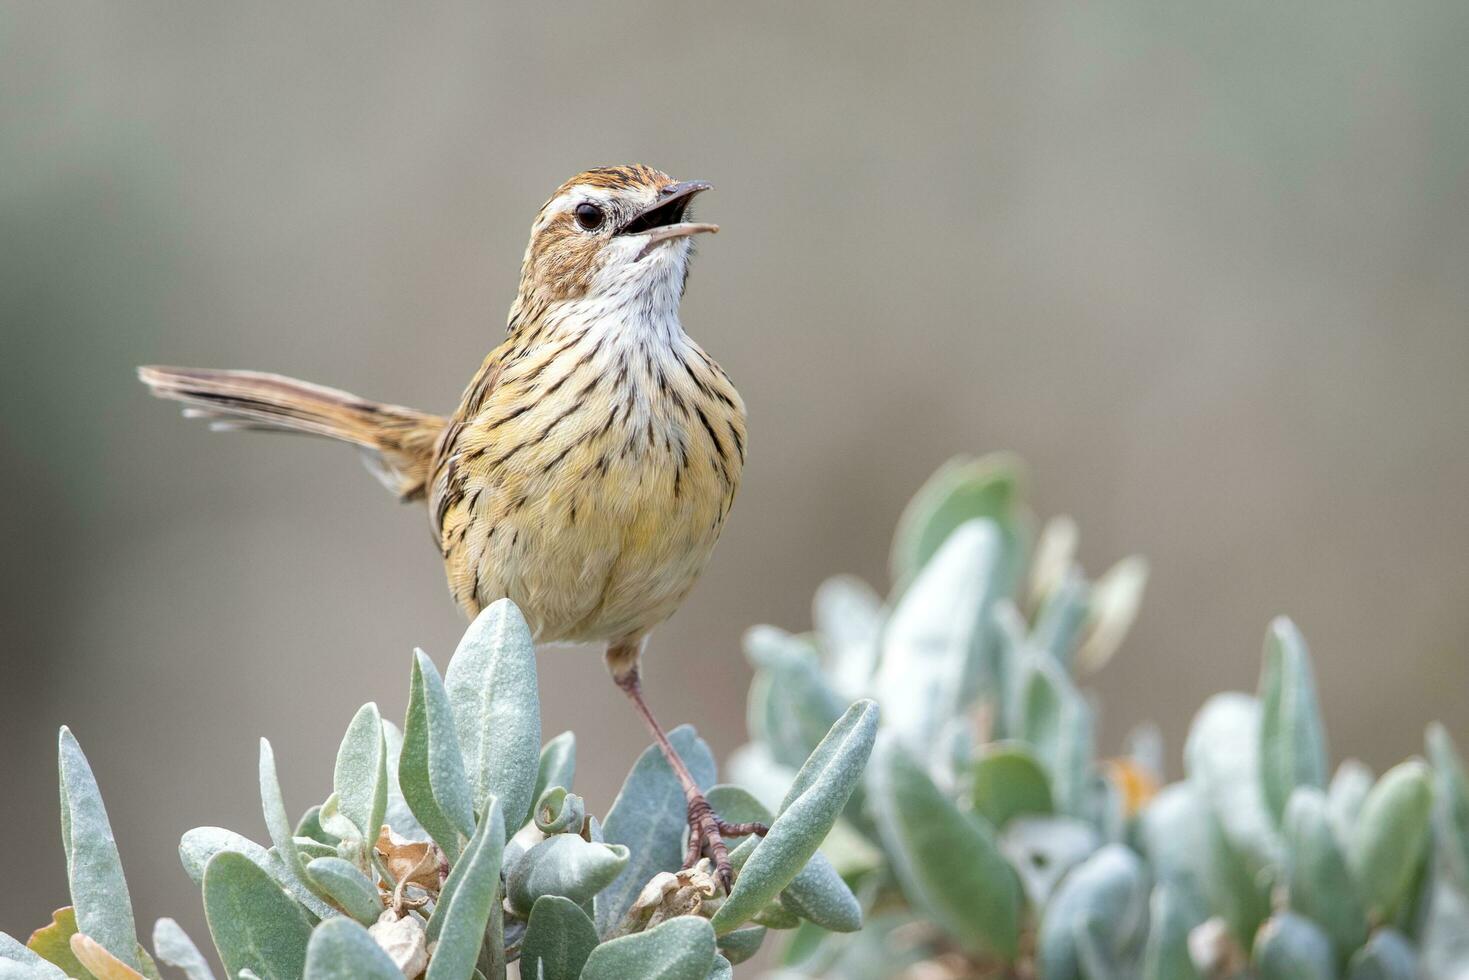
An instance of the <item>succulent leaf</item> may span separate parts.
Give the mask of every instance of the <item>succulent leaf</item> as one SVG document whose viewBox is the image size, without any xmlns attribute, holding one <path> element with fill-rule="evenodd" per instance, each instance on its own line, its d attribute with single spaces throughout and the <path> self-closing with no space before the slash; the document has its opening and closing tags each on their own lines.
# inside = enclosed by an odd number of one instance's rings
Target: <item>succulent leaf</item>
<svg viewBox="0 0 1469 980">
<path fill-rule="evenodd" d="M 161 918 L 156 922 L 153 934 L 153 949 L 159 960 L 184 972 L 188 980 L 215 980 L 213 972 L 206 959 L 193 941 L 178 923 L 170 918 Z"/>
<path fill-rule="evenodd" d="M 629 859 L 628 849 L 622 845 L 589 842 L 572 833 L 557 833 L 532 847 L 517 864 L 507 883 L 510 906 L 523 915 L 528 915 L 539 898 L 545 895 L 559 895 L 581 906 L 617 878 Z"/>
<path fill-rule="evenodd" d="M 1136 974 L 1126 966 L 1134 962 L 1146 939 L 1149 893 L 1143 867 L 1134 852 L 1120 845 L 1108 845 L 1072 871 L 1062 882 L 1042 915 L 1037 941 L 1037 957 L 1040 974 L 1050 980 L 1089 980 L 1093 977 L 1110 980 Z"/>
<path fill-rule="evenodd" d="M 1053 807 L 1049 780 L 1044 769 L 1024 743 L 994 743 L 973 766 L 971 797 L 975 811 L 986 818 L 994 827 L 1002 829 L 1011 818 L 1022 814 L 1041 815 L 1051 814 Z"/>
<path fill-rule="evenodd" d="M 243 854 L 224 850 L 210 859 L 203 878 L 205 912 L 213 941 L 229 976 L 238 976 L 242 970 L 250 970 L 262 980 L 293 980 L 302 976 L 311 927 L 302 910 L 265 871 Z"/>
<path fill-rule="evenodd" d="M 333 783 L 340 814 L 356 828 L 360 840 L 367 842 L 375 840 L 384 821 L 388 797 L 387 749 L 383 728 L 383 720 L 376 704 L 369 702 L 361 707 L 350 723 L 341 743 L 334 766 Z"/>
<path fill-rule="evenodd" d="M 641 980 L 704 980 L 715 963 L 716 948 L 714 931 L 708 920 L 693 916 L 681 916 L 669 920 L 649 930 L 603 942 L 591 952 L 580 975 L 580 980 L 626 980 L 635 976 Z"/>
<path fill-rule="evenodd" d="M 1190 908 L 1190 900 L 1175 887 L 1166 883 L 1160 883 L 1154 887 L 1150 901 L 1148 935 L 1143 957 L 1141 980 L 1203 980 L 1192 960 L 1188 946 L 1190 932 L 1200 921 Z"/>
<path fill-rule="evenodd" d="M 538 763 L 538 770 L 532 798 L 538 801 L 548 788 L 555 786 L 563 786 L 568 790 L 572 789 L 576 766 L 575 755 L 576 740 L 573 732 L 567 730 L 549 741 L 541 748 Z"/>
<path fill-rule="evenodd" d="M 399 781 L 404 798 L 416 819 L 453 862 L 459 854 L 464 840 L 473 834 L 475 825 L 471 789 L 464 771 L 464 765 L 445 688 L 433 663 L 422 651 L 415 651 L 412 669 L 409 699 L 399 766 Z"/>
<path fill-rule="evenodd" d="M 1293 793 L 1287 808 L 1284 826 L 1288 851 L 1288 903 L 1290 908 L 1320 925 L 1332 943 L 1339 961 L 1343 960 L 1367 938 L 1367 921 L 1343 853 L 1331 828 L 1326 797 L 1318 788 L 1302 786 Z"/>
<path fill-rule="evenodd" d="M 1290 620 L 1280 617 L 1270 624 L 1265 643 L 1264 667 L 1260 684 L 1261 718 L 1260 752 L 1260 776 L 1265 804 L 1278 826 L 1283 822 L 1288 801 L 1293 791 L 1301 785 L 1325 790 L 1327 777 L 1327 752 L 1312 670 L 1304 638 Z"/>
<path fill-rule="evenodd" d="M 1376 931 L 1368 942 L 1352 956 L 1346 972 L 1346 980 L 1415 980 L 1419 975 L 1418 957 L 1412 943 L 1401 933 L 1393 929 L 1386 928 Z"/>
<path fill-rule="evenodd" d="M 1462 762 L 1446 729 L 1440 724 L 1434 723 L 1428 727 L 1427 742 L 1429 757 L 1433 767 L 1435 832 L 1446 867 L 1461 889 L 1469 888 L 1469 786 Z"/>
<path fill-rule="evenodd" d="M 1021 544 L 1029 535 L 1023 503 L 1023 466 L 1017 458 L 1001 452 L 977 458 L 959 456 L 947 462 L 926 481 L 902 512 L 894 537 L 891 562 L 893 581 L 903 588 L 928 562 L 958 526 L 977 518 L 990 519 L 1003 531 L 1007 556 L 1003 581 L 1005 591 L 1010 592 L 1019 576 Z"/>
<path fill-rule="evenodd" d="M 510 599 L 500 599 L 483 610 L 465 632 L 443 678 L 475 810 L 481 810 L 491 794 L 500 801 L 507 831 L 512 834 L 524 824 L 537 798 L 534 794 L 541 749 L 541 725 L 534 641 L 522 614 Z"/>
<path fill-rule="evenodd" d="M 307 947 L 304 975 L 304 980 L 402 980 L 403 973 L 363 925 L 343 916 L 324 922 L 313 931 Z"/>
<path fill-rule="evenodd" d="M 1409 899 L 1417 881 L 1429 840 L 1432 800 L 1431 772 L 1421 760 L 1409 760 L 1389 770 L 1372 789 L 1365 802 L 1348 851 L 1348 861 L 1365 901 L 1368 916 L 1375 922 L 1391 921 Z"/>
<path fill-rule="evenodd" d="M 813 601 L 813 623 L 822 641 L 826 674 L 838 696 L 852 700 L 868 695 L 878 658 L 880 633 L 884 618 L 881 598 L 867 583 L 853 576 L 839 575 L 825 581 L 817 588 Z"/>
<path fill-rule="evenodd" d="M 54 963 L 7 934 L 0 932 L 0 980 L 67 980 L 67 973 Z"/>
<path fill-rule="evenodd" d="M 520 963 L 522 977 L 538 977 L 542 980 L 578 980 L 587 959 L 598 943 L 596 928 L 590 918 L 577 903 L 561 896 L 548 894 L 537 899 L 531 910 L 523 943 Z"/>
<path fill-rule="evenodd" d="M 496 799 L 492 796 L 485 804 L 485 811 L 476 829 L 445 882 L 427 929 L 429 943 L 437 942 L 425 980 L 472 980 L 482 946 L 487 940 L 486 931 L 500 915 L 499 898 L 501 893 L 500 868 L 505 839 L 503 813 Z"/>
<path fill-rule="evenodd" d="M 372 925 L 384 909 L 377 887 L 353 863 L 338 857 L 317 857 L 306 865 L 306 876 L 326 895 L 335 906 L 365 926 Z"/>
<path fill-rule="evenodd" d="M 1261 980 L 1333 980 L 1337 975 L 1331 944 L 1325 933 L 1309 919 L 1284 911 L 1274 916 L 1261 927 L 1255 942 L 1253 955 Z"/>
</svg>

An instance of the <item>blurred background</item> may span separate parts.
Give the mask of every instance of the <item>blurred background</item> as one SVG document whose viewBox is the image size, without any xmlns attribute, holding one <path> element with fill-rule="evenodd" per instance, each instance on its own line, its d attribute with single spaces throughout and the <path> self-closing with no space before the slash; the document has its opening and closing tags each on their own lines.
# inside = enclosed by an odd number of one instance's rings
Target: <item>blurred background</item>
<svg viewBox="0 0 1469 980">
<path fill-rule="evenodd" d="M 732 373 L 750 406 L 752 451 L 740 500 L 703 582 L 650 646 L 647 686 L 665 721 L 696 720 L 721 757 L 742 741 L 746 670 L 738 638 L 757 621 L 804 629 L 812 591 L 827 574 L 851 570 L 884 589 L 890 531 L 908 495 L 951 453 L 1013 448 L 1031 463 L 1036 511 L 1077 517 L 1091 573 L 1134 550 L 1150 557 L 1154 577 L 1133 637 L 1095 684 L 1104 704 L 1104 747 L 1142 718 L 1163 724 L 1173 769 L 1190 715 L 1216 689 L 1254 687 L 1266 620 L 1287 611 L 1312 641 L 1334 758 L 1355 754 L 1378 766 L 1416 751 L 1429 718 L 1469 739 L 1469 69 L 1466 4 L 1102 4 L 574 3 L 538 4 L 8 2 L 0 6 L 0 817 L 8 840 L 0 929 L 24 936 L 66 900 L 53 759 L 57 725 L 75 727 L 106 795 L 142 921 L 167 913 L 200 929 L 199 901 L 174 852 L 183 829 L 217 823 L 264 838 L 255 782 L 256 736 L 273 738 L 292 809 L 319 802 L 342 727 L 365 699 L 401 719 L 415 644 L 444 664 L 462 630 L 421 510 L 392 502 L 346 449 L 305 439 L 214 435 L 147 396 L 132 371 L 144 362 L 270 369 L 443 413 L 503 331 L 531 216 L 562 179 L 590 165 L 637 161 L 717 184 L 700 212 L 725 230 L 703 244 L 684 306 L 684 324 Z M 646 738 L 592 651 L 544 651 L 545 733 L 581 733 L 580 789 L 601 812 Z"/>
</svg>

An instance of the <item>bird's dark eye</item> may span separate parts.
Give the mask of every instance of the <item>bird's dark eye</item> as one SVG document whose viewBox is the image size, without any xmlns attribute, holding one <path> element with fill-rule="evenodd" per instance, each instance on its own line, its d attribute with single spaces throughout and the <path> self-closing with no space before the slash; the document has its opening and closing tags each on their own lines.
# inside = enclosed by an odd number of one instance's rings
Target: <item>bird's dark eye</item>
<svg viewBox="0 0 1469 980">
<path fill-rule="evenodd" d="M 577 205 L 574 212 L 575 218 L 579 226 L 585 230 L 593 230 L 602 225 L 605 216 L 603 210 L 595 204 L 588 202 L 584 202 Z"/>
</svg>

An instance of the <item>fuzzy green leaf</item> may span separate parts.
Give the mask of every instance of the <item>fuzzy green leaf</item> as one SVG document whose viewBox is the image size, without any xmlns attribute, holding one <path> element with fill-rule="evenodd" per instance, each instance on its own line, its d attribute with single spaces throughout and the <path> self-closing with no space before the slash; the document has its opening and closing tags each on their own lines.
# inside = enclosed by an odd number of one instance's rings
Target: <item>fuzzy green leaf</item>
<svg viewBox="0 0 1469 980">
<path fill-rule="evenodd" d="M 1001 853 L 1015 870 L 1024 893 L 1031 903 L 1038 908 L 1044 907 L 1058 883 L 1071 869 L 1091 856 L 1101 844 L 1101 838 L 1090 823 L 1075 818 L 1047 816 L 1021 816 L 1013 819 L 999 835 L 998 844 Z"/>
<path fill-rule="evenodd" d="M 1330 825 L 1326 796 L 1318 789 L 1304 785 L 1293 792 L 1286 811 L 1284 827 L 1288 853 L 1288 906 L 1320 925 L 1332 943 L 1339 959 L 1343 959 L 1364 942 L 1367 935 L 1366 918 L 1344 856 Z"/>
<path fill-rule="evenodd" d="M 338 857 L 318 857 L 308 863 L 305 874 L 329 899 L 334 905 L 359 922 L 367 926 L 374 924 L 383 910 L 383 904 L 377 888 L 353 863 Z"/>
<path fill-rule="evenodd" d="M 899 744 L 885 742 L 874 758 L 869 780 L 878 826 L 906 895 L 915 906 L 927 910 L 935 922 L 965 949 L 978 953 L 993 953 L 1010 962 L 1018 948 L 1020 889 L 1016 877 L 997 847 L 992 829 L 979 817 L 959 812 L 913 759 Z"/>
<path fill-rule="evenodd" d="M 902 596 L 884 630 L 881 658 L 872 687 L 883 707 L 885 729 L 918 758 L 928 759 L 946 722 L 962 709 L 980 688 L 995 684 L 985 662 L 991 603 L 1002 593 L 1000 587 L 1003 546 L 999 529 L 990 521 L 972 520 L 953 531 Z"/>
<path fill-rule="evenodd" d="M 361 707 L 350 723 L 341 743 L 335 763 L 333 781 L 334 791 L 338 798 L 338 810 L 356 829 L 368 848 L 376 839 L 384 820 L 388 797 L 387 749 L 381 715 L 376 704 L 369 702 Z"/>
<path fill-rule="evenodd" d="M 306 954 L 304 980 L 403 980 L 403 974 L 363 925 L 344 917 L 337 917 L 318 926 L 311 935 Z"/>
<path fill-rule="evenodd" d="M 188 980 L 214 980 L 214 975 L 206 959 L 193 941 L 176 921 L 170 918 L 161 918 L 156 922 L 153 934 L 153 948 L 159 960 L 184 972 Z"/>
<path fill-rule="evenodd" d="M 590 918 L 575 902 L 557 895 L 544 895 L 534 903 L 528 921 L 520 959 L 522 977 L 544 980 L 578 980 L 587 959 L 598 943 L 597 931 Z"/>
<path fill-rule="evenodd" d="M 216 827 L 199 827 L 186 832 L 181 839 L 179 849 L 181 864 L 196 884 L 202 884 L 205 868 L 214 855 L 223 851 L 243 854 L 268 874 L 318 919 L 333 916 L 336 910 L 308 889 L 304 883 L 291 875 L 279 853 L 273 849 L 268 849 L 232 831 Z"/>
<path fill-rule="evenodd" d="M 1260 775 L 1261 706 L 1256 699 L 1239 693 L 1222 693 L 1209 698 L 1195 717 L 1185 744 L 1185 767 L 1190 781 L 1199 786 L 1231 849 L 1244 858 L 1252 876 L 1265 868 L 1279 864 L 1281 853 L 1280 836 L 1265 804 Z"/>
<path fill-rule="evenodd" d="M 1073 668 L 1079 639 L 1086 621 L 1089 605 L 1090 589 L 1079 567 L 1073 566 L 1067 569 L 1058 585 L 1045 598 L 1037 613 L 1035 625 L 1029 639 L 1033 647 L 1047 652 L 1068 671 Z"/>
<path fill-rule="evenodd" d="M 1259 769 L 1264 802 L 1277 825 L 1283 822 L 1288 799 L 1297 786 L 1325 789 L 1327 778 L 1327 752 L 1313 675 L 1305 641 L 1293 623 L 1282 616 L 1270 624 L 1265 643 L 1264 664 L 1260 685 L 1261 725 Z"/>
<path fill-rule="evenodd" d="M 822 676 L 816 652 L 808 640 L 769 626 L 757 626 L 745 632 L 744 643 L 747 657 L 758 670 L 759 684 L 751 690 L 748 721 L 752 736 L 766 744 L 779 761 L 798 767 L 840 715 L 843 707 Z"/>
<path fill-rule="evenodd" d="M 321 899 L 328 899 L 327 894 L 307 876 L 305 868 L 307 859 L 299 845 L 281 793 L 272 747 L 267 739 L 262 738 L 260 742 L 259 781 L 263 813 L 275 853 L 279 855 L 285 874 L 291 881 Z"/>
<path fill-rule="evenodd" d="M 1253 957 L 1261 980 L 1334 980 L 1337 974 L 1330 941 L 1322 930 L 1309 920 L 1288 911 L 1274 916 L 1261 927 L 1254 944 Z"/>
<path fill-rule="evenodd" d="M 1461 889 L 1469 887 L 1469 786 L 1461 760 L 1446 729 L 1441 724 L 1433 723 L 1427 730 L 1427 747 L 1433 770 L 1435 805 L 1436 839 L 1441 842 L 1440 851 L 1449 870 Z"/>
<path fill-rule="evenodd" d="M 1153 890 L 1150 905 L 1148 937 L 1143 957 L 1142 980 L 1202 980 L 1192 961 L 1188 947 L 1189 933 L 1199 922 L 1191 912 L 1188 901 L 1175 887 L 1161 882 Z"/>
<path fill-rule="evenodd" d="M 1019 542 L 1027 535 L 1022 499 L 1023 467 L 1018 458 L 1005 454 L 993 454 L 978 458 L 957 457 L 947 462 L 927 480 L 906 506 L 895 531 L 891 561 L 893 581 L 902 587 L 925 565 L 959 526 L 976 518 L 988 518 L 1004 531 L 1007 557 L 1003 591 L 1008 592 L 1018 575 L 1022 549 Z"/>
<path fill-rule="evenodd" d="M 214 943 L 229 976 L 236 976 L 247 968 L 263 980 L 296 980 L 302 976 L 311 926 L 302 910 L 266 872 L 244 855 L 230 851 L 222 851 L 209 860 L 203 880 L 205 913 Z"/>
<path fill-rule="evenodd" d="M 854 700 L 869 693 L 869 686 L 878 661 L 879 634 L 884 618 L 881 599 L 868 584 L 852 576 L 840 575 L 827 580 L 819 586 L 813 599 L 813 623 L 821 640 L 825 655 L 825 674 L 840 697 Z"/>
<path fill-rule="evenodd" d="M 553 835 L 531 848 L 517 864 L 506 885 L 511 907 L 523 915 L 528 913 L 542 895 L 559 895 L 582 905 L 613 881 L 628 863 L 628 850 L 625 846 L 591 843 L 571 832 Z"/>
<path fill-rule="evenodd" d="M 753 925 L 739 928 L 717 938 L 717 944 L 720 954 L 732 964 L 739 964 L 751 958 L 760 948 L 768 931 L 764 926 Z M 815 924 L 808 924 L 808 928 Z"/>
<path fill-rule="evenodd" d="M 7 934 L 0 932 L 0 980 L 63 980 L 67 980 L 67 974 L 58 966 Z"/>
<path fill-rule="evenodd" d="M 1415 980 L 1419 975 L 1417 954 L 1412 944 L 1402 933 L 1390 928 L 1376 930 L 1369 941 L 1351 957 L 1346 976 L 1347 980 Z"/>
<path fill-rule="evenodd" d="M 452 861 L 458 858 L 464 840 L 474 833 L 474 813 L 471 794 L 445 688 L 433 662 L 421 650 L 414 653 L 408 706 L 399 766 L 399 781 L 404 798 L 416 819 Z"/>
<path fill-rule="evenodd" d="M 728 897 L 712 919 L 717 933 L 726 934 L 750 919 L 783 891 L 796 877 L 817 850 L 848 801 L 865 768 L 875 738 L 879 711 L 875 702 L 863 700 L 852 705 L 836 723 L 800 769 L 767 834 L 752 850 Z"/>
<path fill-rule="evenodd" d="M 1053 810 L 1050 784 L 1044 769 L 1025 745 L 1020 743 L 998 743 L 989 747 L 973 768 L 971 795 L 975 811 L 986 818 L 996 828 L 1002 828 L 1012 817 L 1022 814 L 1050 814 Z"/>
<path fill-rule="evenodd" d="M 532 797 L 537 802 L 548 788 L 555 786 L 562 786 L 568 790 L 572 789 L 575 772 L 575 754 L 576 740 L 573 732 L 567 731 L 562 733 L 549 741 L 541 748 L 538 763 L 538 772 Z"/>
<path fill-rule="evenodd" d="M 131 902 L 119 855 L 100 791 L 88 762 L 70 729 L 63 726 L 58 739 L 61 824 L 69 887 L 79 931 L 91 938 L 135 970 L 141 967 Z"/>
<path fill-rule="evenodd" d="M 1367 913 L 1374 921 L 1391 921 L 1400 908 L 1409 900 L 1427 850 L 1433 797 L 1430 771 L 1422 761 L 1410 760 L 1391 769 L 1381 778 L 1366 799 L 1348 851 L 1348 861 L 1365 901 Z"/>
<path fill-rule="evenodd" d="M 1332 828 L 1340 846 L 1347 847 L 1351 840 L 1363 805 L 1375 782 L 1372 770 L 1359 760 L 1348 758 L 1339 765 L 1329 785 L 1328 792 L 1328 812 Z"/>
<path fill-rule="evenodd" d="M 1086 818 L 1091 816 L 1090 795 L 1094 771 L 1092 766 L 1094 737 L 1091 709 L 1070 678 L 1050 655 L 1031 649 L 1021 657 L 1019 686 L 1020 696 L 1017 724 L 1020 740 L 1034 747 L 1035 755 L 1049 773 L 1051 794 L 1056 812 L 1073 817 Z"/>
<path fill-rule="evenodd" d="M 508 599 L 500 599 L 484 609 L 465 632 L 443 678 L 475 810 L 480 810 L 491 795 L 500 801 L 507 831 L 512 834 L 524 824 L 536 799 L 534 794 L 541 746 L 541 726 L 535 648 L 531 633 L 519 609 Z"/>
<path fill-rule="evenodd" d="M 602 826 L 606 843 L 625 845 L 629 852 L 629 862 L 616 880 L 596 896 L 595 917 L 600 935 L 607 935 L 617 925 L 648 881 L 659 872 L 678 870 L 682 864 L 687 833 L 686 804 L 680 784 L 656 745 L 646 748 L 629 773 Z M 681 726 L 669 733 L 669 739 L 702 791 L 714 782 L 716 769 L 713 754 L 691 726 Z"/>
<path fill-rule="evenodd" d="M 1044 911 L 1037 938 L 1037 955 L 1040 973 L 1049 980 L 1079 980 L 1096 977 L 1106 979 L 1126 976 L 1123 965 L 1145 940 L 1149 894 L 1141 862 L 1131 850 L 1116 844 L 1104 847 L 1064 879 Z"/>
<path fill-rule="evenodd" d="M 463 853 L 453 867 L 429 924 L 429 941 L 438 941 L 425 980 L 471 980 L 493 916 L 499 918 L 500 868 L 505 838 L 503 814 L 497 800 L 492 796 L 486 803 L 486 811 Z"/>
<path fill-rule="evenodd" d="M 715 934 L 708 920 L 692 916 L 681 916 L 666 921 L 651 930 L 614 939 L 597 946 L 588 957 L 579 980 L 628 980 L 635 977 L 639 980 L 704 980 L 713 966 L 716 954 Z"/>
</svg>

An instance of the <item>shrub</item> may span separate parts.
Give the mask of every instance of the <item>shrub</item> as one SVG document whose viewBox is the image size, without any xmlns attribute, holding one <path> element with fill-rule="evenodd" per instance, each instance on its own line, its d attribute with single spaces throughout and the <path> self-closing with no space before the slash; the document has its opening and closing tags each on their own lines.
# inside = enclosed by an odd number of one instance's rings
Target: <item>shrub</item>
<svg viewBox="0 0 1469 980">
<path fill-rule="evenodd" d="M 683 980 L 723 977 L 760 947 L 769 921 L 808 920 L 828 929 L 856 929 L 862 920 L 856 898 L 817 849 L 859 779 L 875 736 L 877 708 L 862 700 L 835 718 L 775 811 L 768 836 L 740 841 L 732 853 L 740 873 L 727 896 L 706 863 L 683 871 L 686 808 L 676 779 L 655 746 L 642 754 L 601 822 L 571 790 L 576 763 L 575 738 L 568 731 L 542 745 L 535 658 L 529 631 L 514 604 L 501 600 L 472 623 L 442 678 L 427 654 L 413 656 L 407 718 L 401 733 L 369 702 L 351 720 L 337 755 L 331 793 L 293 823 L 280 790 L 273 746 L 262 739 L 258 775 L 269 845 L 215 826 L 185 832 L 179 850 L 185 870 L 200 884 L 211 938 L 228 977 L 267 980 L 425 977 L 435 980 L 505 977 L 508 962 L 519 959 L 524 976 L 558 980 L 654 977 Z M 196 945 L 172 919 L 158 920 L 150 954 L 139 942 L 119 855 L 96 781 L 74 735 L 62 728 L 59 748 L 62 830 L 72 902 L 24 945 L 0 933 L 0 977 L 114 979 L 160 976 L 155 960 L 177 968 L 191 980 L 210 980 L 212 970 Z M 759 807 L 738 787 L 715 784 L 715 759 L 693 729 L 684 725 L 670 737 L 717 807 L 737 821 Z"/>
<path fill-rule="evenodd" d="M 863 784 L 852 795 L 825 848 L 863 900 L 869 925 L 857 936 L 832 936 L 793 916 L 783 959 L 790 976 L 853 978 L 1038 977 L 1042 980 L 1190 980 L 1209 977 L 1398 979 L 1469 977 L 1469 798 L 1462 764 L 1442 727 L 1428 729 L 1428 761 L 1410 759 L 1377 778 L 1361 763 L 1348 759 L 1331 775 L 1306 642 L 1286 618 L 1270 624 L 1258 694 L 1222 693 L 1202 706 L 1184 745 L 1185 779 L 1161 790 L 1162 740 L 1150 726 L 1134 731 L 1114 760 L 1096 757 L 1094 704 L 1078 687 L 1080 677 L 1106 663 L 1132 624 L 1147 574 L 1142 560 L 1128 557 L 1092 583 L 1073 562 L 1076 530 L 1068 519 L 1052 520 L 1037 537 L 1024 503 L 1019 465 L 1007 457 L 952 461 L 922 488 L 901 518 L 893 548 L 890 598 L 847 576 L 830 580 L 817 591 L 811 635 L 758 626 L 745 640 L 757 673 L 748 699 L 751 742 L 730 761 L 738 780 L 775 799 L 847 699 L 870 696 L 883 706 L 882 733 Z"/>
</svg>

